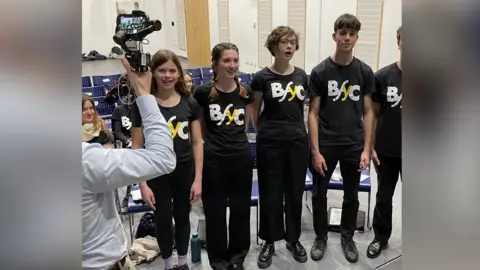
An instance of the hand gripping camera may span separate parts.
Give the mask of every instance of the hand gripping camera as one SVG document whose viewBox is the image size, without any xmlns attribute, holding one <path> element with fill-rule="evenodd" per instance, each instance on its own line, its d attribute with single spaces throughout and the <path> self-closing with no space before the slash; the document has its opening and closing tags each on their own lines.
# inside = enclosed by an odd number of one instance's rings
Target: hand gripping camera
<svg viewBox="0 0 480 270">
<path fill-rule="evenodd" d="M 150 20 L 148 16 L 145 12 L 139 10 L 135 10 L 130 14 L 120 14 L 117 16 L 115 34 L 113 37 L 114 42 L 119 45 L 125 52 L 125 57 L 130 64 L 134 72 L 143 72 L 148 71 L 148 67 L 150 66 L 150 61 L 151 55 L 148 53 L 143 53 L 143 42 L 146 36 L 155 31 L 160 31 L 162 27 L 160 20 Z"/>
</svg>

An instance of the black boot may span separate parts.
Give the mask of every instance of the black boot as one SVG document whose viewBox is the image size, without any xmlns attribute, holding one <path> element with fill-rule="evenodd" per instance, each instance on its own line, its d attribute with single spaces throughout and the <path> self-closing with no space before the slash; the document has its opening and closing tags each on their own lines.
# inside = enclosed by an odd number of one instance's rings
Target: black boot
<svg viewBox="0 0 480 270">
<path fill-rule="evenodd" d="M 324 256 L 326 249 L 327 245 L 326 244 L 326 240 L 316 238 L 312 246 L 310 254 L 312 260 L 317 261 L 321 260 Z"/>
<path fill-rule="evenodd" d="M 258 256 L 257 262 L 257 266 L 261 269 L 264 269 L 269 267 L 272 263 L 272 257 L 275 252 L 275 247 L 273 243 L 264 243 L 262 247 L 262 249 Z"/>
<path fill-rule="evenodd" d="M 388 244 L 387 242 L 382 243 L 381 241 L 374 239 L 369 245 L 367 249 L 367 257 L 372 259 L 377 257 L 381 254 L 382 250 L 386 249 Z"/>
<path fill-rule="evenodd" d="M 298 241 L 294 243 L 291 243 L 287 242 L 286 245 L 287 249 L 292 253 L 293 257 L 296 261 L 301 263 L 305 263 L 308 259 L 305 248 L 304 249 L 303 245 Z"/>
<path fill-rule="evenodd" d="M 341 239 L 341 242 L 345 257 L 349 262 L 354 263 L 358 261 L 358 250 L 353 239 L 345 240 Z"/>
</svg>

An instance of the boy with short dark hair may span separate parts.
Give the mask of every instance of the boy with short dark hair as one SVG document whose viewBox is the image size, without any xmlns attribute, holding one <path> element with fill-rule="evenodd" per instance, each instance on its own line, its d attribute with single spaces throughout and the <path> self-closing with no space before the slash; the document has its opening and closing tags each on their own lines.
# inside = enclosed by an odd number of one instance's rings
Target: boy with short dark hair
<svg viewBox="0 0 480 270">
<path fill-rule="evenodd" d="M 346 259 L 354 264 L 358 259 L 358 251 L 353 240 L 359 206 L 358 193 L 361 171 L 369 168 L 373 130 L 374 114 L 371 95 L 374 90 L 374 76 L 372 68 L 362 61 L 353 56 L 353 49 L 358 39 L 358 34 L 361 28 L 361 23 L 356 17 L 350 14 L 343 14 L 335 22 L 332 37 L 336 44 L 336 49 L 333 55 L 324 60 L 312 69 L 310 80 L 309 89 L 311 97 L 308 120 L 312 161 L 313 191 L 312 202 L 314 226 L 316 237 L 311 250 L 311 258 L 316 261 L 321 260 L 325 254 L 328 231 L 327 202 L 326 196 L 329 182 L 338 162 L 343 180 L 344 198 L 342 207 L 341 230 L 341 243 Z"/>
</svg>

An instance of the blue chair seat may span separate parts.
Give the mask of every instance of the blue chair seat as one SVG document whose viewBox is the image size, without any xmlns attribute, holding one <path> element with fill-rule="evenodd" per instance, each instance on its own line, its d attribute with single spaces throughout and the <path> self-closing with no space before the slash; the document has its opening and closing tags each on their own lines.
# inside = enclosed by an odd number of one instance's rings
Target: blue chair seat
<svg viewBox="0 0 480 270">
<path fill-rule="evenodd" d="M 106 92 L 104 87 L 102 86 L 95 86 L 91 87 L 82 87 L 82 93 L 86 94 L 92 97 L 104 97 L 106 96 Z"/>
<path fill-rule="evenodd" d="M 146 212 L 153 211 L 147 204 L 141 203 L 136 203 L 134 202 L 132 197 L 130 196 L 129 198 L 127 212 L 129 214 Z M 140 189 L 138 185 L 135 185 L 134 187 L 133 185 L 131 191 L 139 190 Z"/>
<path fill-rule="evenodd" d="M 82 79 L 82 87 L 91 87 L 92 85 L 90 76 L 83 76 Z"/>
<path fill-rule="evenodd" d="M 371 190 L 370 172 L 368 168 L 367 170 L 362 171 L 361 176 L 361 180 L 359 186 L 359 191 L 362 192 L 370 192 Z M 343 179 L 341 178 L 337 180 L 331 179 L 328 186 L 328 189 L 337 190 L 343 190 Z M 313 184 L 312 180 L 313 178 L 312 174 L 310 170 L 307 170 L 307 175 L 305 185 L 305 190 L 313 190 Z M 336 169 L 339 169 L 338 165 Z"/>
</svg>

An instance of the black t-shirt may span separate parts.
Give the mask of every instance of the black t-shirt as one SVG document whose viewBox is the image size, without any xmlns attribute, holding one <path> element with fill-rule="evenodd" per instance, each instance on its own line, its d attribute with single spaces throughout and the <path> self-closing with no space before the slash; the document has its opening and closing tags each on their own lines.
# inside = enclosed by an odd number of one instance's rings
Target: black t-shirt
<svg viewBox="0 0 480 270">
<path fill-rule="evenodd" d="M 127 105 L 123 104 L 116 107 L 112 115 L 111 120 L 112 118 L 112 123 L 115 139 L 120 140 L 125 143 L 127 141 L 131 138 L 131 129 L 132 125 L 131 118 L 131 108 Z"/>
<path fill-rule="evenodd" d="M 194 96 L 198 103 L 203 108 L 205 125 L 204 144 L 204 149 L 217 155 L 228 156 L 232 156 L 240 153 L 244 150 L 249 147 L 248 141 L 245 130 L 245 113 L 246 105 L 251 103 L 252 97 L 251 89 L 246 85 L 241 84 L 247 91 L 247 98 L 243 98 L 239 96 L 240 90 L 240 86 L 230 93 L 225 93 L 217 90 L 219 96 L 217 100 L 212 100 L 209 96 L 211 88 L 211 83 L 205 83 L 196 88 Z"/>
<path fill-rule="evenodd" d="M 288 139 L 293 139 L 306 136 L 306 130 L 304 118 L 304 103 L 307 91 L 308 80 L 307 75 L 303 69 L 295 67 L 293 73 L 288 75 L 280 75 L 272 72 L 267 66 L 254 75 L 251 85 L 252 91 L 262 92 L 263 96 L 264 108 L 260 116 L 258 125 L 257 138 Z"/>
<path fill-rule="evenodd" d="M 172 107 L 167 107 L 159 106 L 161 112 L 168 124 L 172 133 L 172 135 L 174 146 L 174 150 L 177 158 L 177 162 L 181 162 L 187 160 L 192 157 L 193 152 L 192 147 L 190 131 L 191 122 L 198 120 L 201 116 L 201 111 L 197 101 L 190 96 L 184 96 L 182 95 L 178 104 Z M 142 127 L 142 122 L 140 113 L 137 105 L 135 102 L 132 106 L 132 127 Z"/>
<path fill-rule="evenodd" d="M 402 76 L 402 71 L 398 67 L 396 62 L 377 71 L 375 75 L 375 86 L 376 90 L 372 97 L 373 101 L 381 104 L 380 114 L 377 125 L 375 148 L 378 154 L 396 157 L 401 157 L 401 146 L 402 142 L 401 135 L 401 122 L 402 100 L 401 80 Z"/>
<path fill-rule="evenodd" d="M 354 57 L 351 63 L 345 66 L 339 65 L 329 57 L 314 67 L 311 73 L 309 87 L 310 94 L 321 98 L 318 118 L 319 126 L 319 145 L 352 145 L 364 142 L 363 117 L 364 95 L 371 95 L 375 87 L 373 70 L 366 63 Z"/>
</svg>

